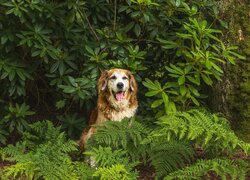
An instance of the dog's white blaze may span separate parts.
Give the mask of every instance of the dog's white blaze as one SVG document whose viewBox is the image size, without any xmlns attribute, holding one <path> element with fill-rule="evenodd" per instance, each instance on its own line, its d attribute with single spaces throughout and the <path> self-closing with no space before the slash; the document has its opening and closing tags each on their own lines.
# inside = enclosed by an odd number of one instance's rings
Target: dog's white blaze
<svg viewBox="0 0 250 180">
<path fill-rule="evenodd" d="M 114 76 L 117 78 L 115 79 L 110 79 L 108 82 L 108 87 L 110 92 L 112 92 L 112 91 L 116 93 L 117 92 L 122 90 L 120 89 L 118 89 L 117 86 L 118 83 L 123 83 L 124 87 L 123 87 L 122 91 L 127 91 L 129 88 L 129 81 L 127 75 L 122 71 L 115 71 L 110 77 Z M 126 79 L 123 79 L 123 77 L 126 77 Z"/>
</svg>

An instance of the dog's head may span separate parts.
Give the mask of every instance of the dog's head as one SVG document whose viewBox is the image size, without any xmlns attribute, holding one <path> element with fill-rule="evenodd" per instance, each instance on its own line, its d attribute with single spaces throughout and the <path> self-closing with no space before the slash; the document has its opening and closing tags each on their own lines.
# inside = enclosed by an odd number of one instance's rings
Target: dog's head
<svg viewBox="0 0 250 180">
<path fill-rule="evenodd" d="M 135 80 L 134 77 L 130 71 L 122 69 L 110 69 L 112 70 L 107 70 L 103 72 L 102 73 L 100 79 L 99 77 L 98 86 L 98 91 L 99 95 L 104 93 L 108 91 L 110 95 L 112 95 L 115 99 L 118 102 L 123 100 L 126 99 L 132 95 L 130 94 L 136 94 L 137 89 L 137 85 Z"/>
</svg>

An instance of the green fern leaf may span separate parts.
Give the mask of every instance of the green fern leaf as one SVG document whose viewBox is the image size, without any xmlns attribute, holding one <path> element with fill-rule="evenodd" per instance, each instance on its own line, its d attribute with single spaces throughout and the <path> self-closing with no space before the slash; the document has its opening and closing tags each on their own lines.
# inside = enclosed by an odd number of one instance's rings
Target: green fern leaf
<svg viewBox="0 0 250 180">
<path fill-rule="evenodd" d="M 196 163 L 192 165 L 176 171 L 169 174 L 163 179 L 165 180 L 180 179 L 187 180 L 200 179 L 204 178 L 204 180 L 208 172 L 213 172 L 218 176 L 223 179 L 230 177 L 235 180 L 238 179 L 245 179 L 245 177 L 247 170 L 247 164 L 242 161 L 235 161 L 227 159 L 212 159 L 210 160 L 201 160 Z"/>
<path fill-rule="evenodd" d="M 150 149 L 148 152 L 150 157 L 150 162 L 151 160 L 152 164 L 156 170 L 157 177 L 161 177 L 166 174 L 178 169 L 178 168 L 183 167 L 184 167 L 186 163 L 191 162 L 194 156 L 194 151 L 192 147 L 189 143 L 181 141 L 172 141 L 166 142 L 162 141 L 164 142 L 156 142 L 151 144 Z"/>
</svg>

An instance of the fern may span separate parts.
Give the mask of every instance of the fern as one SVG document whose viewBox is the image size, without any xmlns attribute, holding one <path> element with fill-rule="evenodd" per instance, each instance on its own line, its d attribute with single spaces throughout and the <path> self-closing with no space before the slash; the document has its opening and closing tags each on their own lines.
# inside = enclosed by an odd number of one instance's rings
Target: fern
<svg viewBox="0 0 250 180">
<path fill-rule="evenodd" d="M 194 159 L 194 150 L 193 145 L 202 145 L 205 150 L 224 152 L 224 150 L 233 151 L 240 147 L 247 153 L 249 144 L 243 142 L 237 138 L 231 129 L 226 119 L 199 110 L 191 110 L 187 112 L 181 112 L 160 118 L 157 124 L 159 125 L 152 131 L 136 121 L 131 122 L 126 120 L 119 122 L 114 122 L 110 121 L 103 124 L 103 126 L 98 126 L 96 132 L 88 143 L 88 150 L 85 154 L 90 156 L 96 161 L 98 168 L 94 175 L 102 179 L 106 179 L 112 177 L 115 179 L 136 177 L 136 162 L 141 162 L 143 157 L 145 163 L 151 163 L 155 169 L 157 178 L 163 177 L 177 179 L 186 179 L 185 172 L 182 178 L 181 170 L 177 170 L 183 168 L 182 170 L 186 172 L 186 168 L 191 175 L 186 175 L 191 179 L 198 179 L 210 172 L 214 172 L 221 177 L 228 176 L 241 178 L 244 174 L 245 170 L 238 173 L 226 171 L 235 166 L 240 167 L 237 163 L 228 159 L 218 159 L 202 161 L 192 165 Z M 121 177 L 118 172 L 124 175 Z M 117 172 L 118 176 L 113 175 Z"/>
<path fill-rule="evenodd" d="M 171 141 L 169 142 L 156 142 L 151 144 L 151 146 L 150 150 L 148 150 L 150 158 L 150 160 L 156 171 L 157 176 L 160 177 L 176 170 L 181 167 L 185 166 L 187 162 L 191 162 L 194 156 L 194 151 L 192 147 L 189 143 L 180 141 Z"/>
<path fill-rule="evenodd" d="M 105 122 L 102 126 L 98 126 L 97 128 L 97 132 L 94 134 L 92 139 L 88 142 L 88 146 L 89 148 L 94 147 L 97 145 L 110 146 L 114 149 L 122 149 L 127 150 L 133 160 L 136 161 L 140 159 L 142 156 L 145 160 L 146 153 L 146 149 L 144 144 L 143 146 L 141 143 L 146 136 L 148 135 L 149 131 L 149 129 L 144 126 L 140 123 L 136 121 L 132 121 L 124 120 L 120 122 L 109 121 Z"/>
<path fill-rule="evenodd" d="M 102 126 L 98 126 L 97 129 L 97 133 L 94 134 L 94 138 L 97 142 L 118 147 L 121 145 L 125 149 L 127 148 L 128 142 L 132 141 L 135 146 L 137 146 L 147 134 L 148 133 L 148 129 L 140 123 L 135 121 L 132 122 L 128 120 L 124 120 L 120 122 L 113 121 L 109 121 L 105 122 Z"/>
<path fill-rule="evenodd" d="M 10 145 L 5 148 L 1 150 L 0 155 L 1 153 L 2 158 L 12 162 L 17 162 L 13 165 L 5 168 L 5 175 L 10 178 L 20 177 L 24 176 L 30 178 L 57 179 L 61 179 L 62 176 L 65 179 L 78 179 L 77 175 L 74 171 L 75 165 L 72 161 L 68 153 L 73 152 L 77 150 L 75 141 L 66 140 L 65 134 L 60 132 L 59 128 L 55 128 L 51 122 L 47 121 L 38 122 L 31 125 L 31 131 L 23 134 L 23 140 L 19 142 L 15 145 Z"/>
<path fill-rule="evenodd" d="M 135 179 L 137 178 L 132 178 L 129 174 L 124 166 L 125 165 L 119 164 L 115 164 L 117 165 L 113 165 L 110 167 L 98 168 L 98 169 L 94 174 L 93 176 L 96 177 L 100 177 L 101 180 L 130 180 Z"/>
<path fill-rule="evenodd" d="M 121 149 L 112 151 L 113 150 L 109 147 L 105 147 L 99 146 L 99 148 L 93 148 L 92 151 L 88 151 L 84 153 L 84 154 L 92 156 L 95 160 L 98 165 L 103 167 L 110 166 L 113 164 L 120 163 L 124 162 L 122 163 L 128 164 L 129 160 L 126 157 L 127 152 Z"/>
<path fill-rule="evenodd" d="M 32 162 L 29 162 L 25 163 L 18 163 L 9 167 L 6 173 L 7 174 L 2 174 L 8 177 L 13 176 L 11 177 L 15 178 L 19 176 L 20 178 L 20 175 L 27 175 L 25 176 L 29 179 L 33 179 L 34 177 L 34 173 L 37 169 L 33 163 Z"/>
<path fill-rule="evenodd" d="M 83 162 L 75 162 L 73 163 L 74 167 L 74 173 L 78 176 L 76 177 L 80 177 L 80 179 L 85 179 L 83 180 L 89 179 L 93 179 L 92 175 L 93 175 L 95 171 L 96 170 L 90 167 L 90 166 Z"/>
<path fill-rule="evenodd" d="M 165 180 L 180 179 L 186 180 L 191 179 L 203 179 L 201 178 L 208 174 L 206 173 L 212 172 L 223 179 L 228 179 L 229 175 L 231 179 L 237 179 L 244 180 L 247 169 L 247 167 L 245 163 L 241 161 L 235 161 L 227 159 L 213 159 L 211 160 L 201 160 L 199 161 L 195 164 L 176 171 L 167 175 L 164 179 Z"/>
<path fill-rule="evenodd" d="M 109 147 L 105 147 L 99 146 L 98 148 L 94 148 L 90 151 L 85 152 L 84 154 L 88 155 L 95 160 L 95 161 L 99 167 L 106 168 L 111 168 L 112 170 L 112 166 L 115 164 L 118 164 L 123 165 L 126 170 L 127 174 L 128 172 L 129 177 L 133 177 L 135 178 L 137 177 L 137 173 L 134 169 L 138 162 L 131 162 L 127 153 L 127 151 L 119 149 L 117 150 L 113 150 Z"/>
<path fill-rule="evenodd" d="M 6 157 L 9 161 L 13 161 L 17 160 L 14 158 L 17 157 L 21 155 L 22 155 L 22 154 L 25 150 L 26 145 L 25 145 L 26 143 L 17 142 L 15 146 L 11 144 L 4 148 L 0 150 L 0 154 L 1 154 L 3 160 L 6 160 Z"/>
<path fill-rule="evenodd" d="M 155 141 L 156 138 L 164 138 L 168 141 L 175 137 L 181 139 L 185 139 L 193 141 L 194 140 L 205 148 L 207 149 L 211 146 L 213 150 L 214 149 L 232 151 L 237 148 L 241 148 L 247 153 L 249 153 L 250 145 L 238 139 L 238 138 L 230 128 L 225 119 L 218 118 L 215 114 L 211 114 L 207 113 L 197 110 L 191 110 L 187 112 L 178 112 L 175 114 L 161 117 L 158 122 L 159 128 L 153 131 L 148 138 L 148 141 Z"/>
</svg>

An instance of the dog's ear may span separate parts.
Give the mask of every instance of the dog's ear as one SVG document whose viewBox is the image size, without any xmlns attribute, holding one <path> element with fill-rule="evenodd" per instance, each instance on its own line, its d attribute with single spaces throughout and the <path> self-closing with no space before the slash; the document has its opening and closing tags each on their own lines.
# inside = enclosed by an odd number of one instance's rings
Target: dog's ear
<svg viewBox="0 0 250 180">
<path fill-rule="evenodd" d="M 137 84 L 135 79 L 131 72 L 129 72 L 130 85 L 130 89 L 135 92 L 137 92 Z"/>
<path fill-rule="evenodd" d="M 108 81 L 108 71 L 106 70 L 104 71 L 103 71 L 98 81 L 98 92 L 104 91 L 106 89 Z"/>
</svg>

